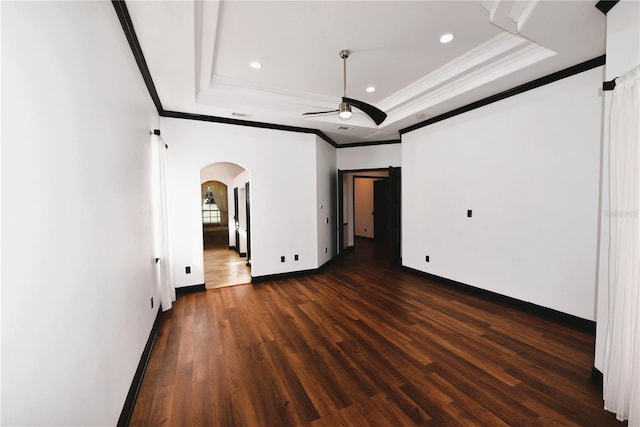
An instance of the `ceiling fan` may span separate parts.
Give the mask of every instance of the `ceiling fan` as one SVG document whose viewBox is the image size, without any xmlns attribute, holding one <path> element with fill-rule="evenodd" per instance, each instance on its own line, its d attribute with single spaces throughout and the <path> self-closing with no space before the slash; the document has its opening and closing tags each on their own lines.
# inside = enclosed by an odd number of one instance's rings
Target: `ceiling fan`
<svg viewBox="0 0 640 427">
<path fill-rule="evenodd" d="M 313 115 L 333 113 L 339 113 L 339 117 L 345 120 L 349 119 L 352 114 L 351 107 L 354 107 L 360 110 L 366 114 L 379 126 L 386 118 L 387 114 L 379 109 L 369 104 L 362 101 L 349 98 L 346 97 L 346 60 L 349 56 L 351 52 L 345 49 L 340 51 L 339 55 L 343 60 L 343 71 L 344 95 L 339 105 L 339 109 L 335 110 L 312 112 L 305 113 L 302 115 Z"/>
</svg>

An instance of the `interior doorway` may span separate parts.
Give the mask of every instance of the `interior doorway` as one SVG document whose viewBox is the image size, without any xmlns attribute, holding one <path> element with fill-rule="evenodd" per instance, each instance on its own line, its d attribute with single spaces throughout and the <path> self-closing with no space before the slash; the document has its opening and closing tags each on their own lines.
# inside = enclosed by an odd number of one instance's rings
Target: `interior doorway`
<svg viewBox="0 0 640 427">
<path fill-rule="evenodd" d="M 338 213 L 339 217 L 338 238 L 338 253 L 343 254 L 368 240 L 375 243 L 377 247 L 387 251 L 389 262 L 394 265 L 401 265 L 400 242 L 400 168 L 391 167 L 383 169 L 370 169 L 362 170 L 338 171 Z"/>
<path fill-rule="evenodd" d="M 210 164 L 201 170 L 201 183 L 202 223 L 204 280 L 206 289 L 213 289 L 228 286 L 247 284 L 251 282 L 251 270 L 248 255 L 248 246 L 247 237 L 250 232 L 247 215 L 248 197 L 246 189 L 250 179 L 250 172 L 236 164 L 224 162 Z M 235 202 L 241 198 L 244 203 L 241 207 Z"/>
</svg>

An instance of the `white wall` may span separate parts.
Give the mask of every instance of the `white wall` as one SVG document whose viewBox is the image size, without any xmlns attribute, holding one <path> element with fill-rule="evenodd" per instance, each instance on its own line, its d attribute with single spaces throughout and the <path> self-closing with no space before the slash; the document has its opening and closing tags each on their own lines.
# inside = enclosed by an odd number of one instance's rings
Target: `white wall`
<svg viewBox="0 0 640 427">
<path fill-rule="evenodd" d="M 231 186 L 231 182 L 240 174 L 244 171 L 244 168 L 232 163 L 224 162 L 218 162 L 205 166 L 201 171 L 201 183 L 209 181 L 218 181 L 223 183 L 228 186 Z"/>
<path fill-rule="evenodd" d="M 252 277 L 318 268 L 317 244 L 316 143 L 316 135 L 180 119 L 161 118 L 162 137 L 169 145 L 167 165 L 169 220 L 172 239 L 175 282 L 177 287 L 205 283 L 202 268 L 203 253 L 200 219 L 199 189 L 200 169 L 207 164 L 220 161 L 236 163 L 251 172 L 251 211 Z M 193 267 L 190 276 L 184 273 L 186 265 Z M 280 262 L 281 255 L 286 257 L 285 264 Z M 299 255 L 299 261 L 293 261 L 295 253 Z"/>
<path fill-rule="evenodd" d="M 607 35 L 606 46 L 607 62 L 605 68 L 606 75 L 604 80 L 608 81 L 624 74 L 640 64 L 640 2 L 631 0 L 623 0 L 616 4 L 607 14 Z M 594 366 L 601 371 L 603 370 L 604 356 L 604 347 L 607 327 L 608 307 L 608 261 L 609 223 L 608 219 L 609 201 L 608 159 L 609 143 L 608 133 L 609 127 L 609 116 L 612 96 L 611 92 L 605 92 L 603 115 L 602 150 L 602 184 L 599 258 L 596 343 Z"/>
<path fill-rule="evenodd" d="M 402 160 L 402 242 L 403 264 L 409 267 L 591 320 L 595 318 L 595 278 L 599 180 L 601 108 L 600 90 L 603 72 L 600 67 L 403 135 Z M 473 210 L 473 218 L 467 218 L 467 209 Z M 430 263 L 425 262 L 425 255 L 430 255 Z"/>
<path fill-rule="evenodd" d="M 158 309 L 160 300 L 154 277 L 150 181 L 151 154 L 150 129 L 157 127 L 157 116 L 148 109 L 150 101 L 111 2 L 2 2 L 2 397 L 2 425 L 38 425 L 99 426 L 116 424 Z M 155 308 L 150 307 L 150 297 L 155 297 Z"/>
<path fill-rule="evenodd" d="M 401 166 L 402 160 L 402 146 L 399 142 L 398 144 L 387 144 L 366 146 L 342 148 L 337 149 L 337 168 L 341 170 L 357 170 L 368 169 L 387 168 L 390 166 L 397 167 Z"/>
<path fill-rule="evenodd" d="M 317 209 L 317 236 L 318 266 L 323 265 L 336 255 L 336 233 L 337 221 L 336 214 L 337 184 L 336 149 L 317 136 L 316 139 L 316 183 L 317 201 L 316 205 Z"/>
</svg>

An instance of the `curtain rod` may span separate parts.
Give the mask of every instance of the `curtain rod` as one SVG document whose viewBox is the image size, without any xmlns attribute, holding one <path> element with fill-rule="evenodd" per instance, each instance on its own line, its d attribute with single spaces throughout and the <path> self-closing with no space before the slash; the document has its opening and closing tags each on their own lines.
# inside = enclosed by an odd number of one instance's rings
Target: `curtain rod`
<svg viewBox="0 0 640 427">
<path fill-rule="evenodd" d="M 603 82 L 603 86 L 602 87 L 603 91 L 610 91 L 615 89 L 616 83 L 615 81 L 617 77 L 613 79 L 612 80 Z"/>
</svg>

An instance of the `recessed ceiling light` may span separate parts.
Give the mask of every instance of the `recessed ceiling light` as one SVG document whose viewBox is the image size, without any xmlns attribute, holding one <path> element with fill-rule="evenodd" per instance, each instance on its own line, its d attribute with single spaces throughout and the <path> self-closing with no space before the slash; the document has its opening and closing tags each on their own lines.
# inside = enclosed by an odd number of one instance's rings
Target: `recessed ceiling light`
<svg viewBox="0 0 640 427">
<path fill-rule="evenodd" d="M 454 39 L 454 35 L 450 33 L 445 33 L 447 34 L 443 34 L 440 38 L 440 42 L 443 43 L 448 43 Z"/>
<path fill-rule="evenodd" d="M 260 69 L 262 66 L 263 65 L 259 62 L 257 61 L 253 61 L 250 63 L 250 67 L 254 69 Z"/>
<path fill-rule="evenodd" d="M 366 92 L 370 93 L 375 92 L 376 88 L 374 86 L 370 86 L 366 88 Z"/>
</svg>

